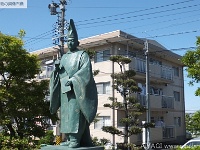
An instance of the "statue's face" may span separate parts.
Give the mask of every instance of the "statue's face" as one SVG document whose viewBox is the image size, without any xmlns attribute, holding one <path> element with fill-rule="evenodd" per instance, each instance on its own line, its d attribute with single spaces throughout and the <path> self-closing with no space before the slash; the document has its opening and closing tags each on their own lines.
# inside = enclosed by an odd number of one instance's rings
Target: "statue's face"
<svg viewBox="0 0 200 150">
<path fill-rule="evenodd" d="M 69 38 L 67 42 L 68 47 L 71 51 L 75 50 L 78 45 L 77 41 L 78 43 L 78 41 L 72 38 Z"/>
</svg>

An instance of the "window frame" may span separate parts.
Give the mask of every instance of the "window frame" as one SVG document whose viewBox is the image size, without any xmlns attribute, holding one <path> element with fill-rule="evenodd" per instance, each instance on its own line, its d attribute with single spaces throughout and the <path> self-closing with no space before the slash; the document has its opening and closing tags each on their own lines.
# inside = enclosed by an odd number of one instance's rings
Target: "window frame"
<svg viewBox="0 0 200 150">
<path fill-rule="evenodd" d="M 108 49 L 104 50 L 96 51 L 94 59 L 94 63 L 102 62 L 105 61 L 109 60 L 110 56 L 110 51 L 111 50 Z"/>
<path fill-rule="evenodd" d="M 181 100 L 180 96 L 180 92 L 176 91 L 173 92 L 174 96 L 174 100 L 180 102 L 181 101 L 180 98 Z"/>
<path fill-rule="evenodd" d="M 111 116 L 100 116 L 96 117 L 97 121 L 99 118 L 99 121 L 95 122 L 94 125 L 94 129 L 100 129 L 104 126 L 111 126 Z"/>
<path fill-rule="evenodd" d="M 97 93 L 100 94 L 110 94 L 110 82 L 108 81 L 109 82 L 104 82 L 96 83 L 97 89 Z M 98 88 L 103 88 L 101 89 Z M 98 91 L 103 91 L 101 92 Z M 101 87 L 101 85 L 102 85 L 102 86 Z M 108 88 L 108 89 L 107 90 L 107 88 Z"/>
</svg>

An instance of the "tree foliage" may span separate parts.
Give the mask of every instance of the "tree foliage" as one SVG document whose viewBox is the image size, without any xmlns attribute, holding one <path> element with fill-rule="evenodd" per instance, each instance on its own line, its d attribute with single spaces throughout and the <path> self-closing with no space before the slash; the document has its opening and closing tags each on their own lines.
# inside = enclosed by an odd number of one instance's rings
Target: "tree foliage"
<svg viewBox="0 0 200 150">
<path fill-rule="evenodd" d="M 200 79 L 200 68 L 199 70 L 200 66 L 200 37 L 197 37 L 197 39 L 196 43 L 197 47 L 196 50 L 191 50 L 187 51 L 185 55 L 183 56 L 182 61 L 184 64 L 186 68 L 186 70 L 188 73 L 187 77 L 191 78 L 191 80 L 189 84 L 192 85 L 195 83 L 199 83 Z M 196 96 L 200 96 L 200 88 L 198 88 L 195 93 Z"/>
<path fill-rule="evenodd" d="M 40 64 L 38 60 L 37 56 L 29 54 L 23 47 L 23 42 L 21 38 L 11 36 L 0 33 L 0 125 L 6 127 L 9 132 L 11 137 L 18 135 L 21 139 L 27 135 L 33 135 L 39 137 L 44 136 L 44 131 L 49 125 L 46 118 L 50 118 L 53 120 L 57 119 L 56 115 L 52 116 L 49 112 L 49 102 L 45 100 L 45 97 L 48 93 L 48 89 L 49 81 L 45 80 L 38 82 L 34 80 L 35 76 L 39 73 L 40 69 Z"/>
<path fill-rule="evenodd" d="M 193 114 L 186 114 L 185 120 L 186 122 L 186 130 L 192 133 L 197 136 L 199 136 L 200 134 L 200 111 L 198 111 Z"/>
<path fill-rule="evenodd" d="M 121 94 L 123 101 L 118 101 L 117 98 L 110 97 L 109 100 L 111 100 L 111 103 L 105 104 L 104 103 L 104 107 L 108 107 L 112 109 L 115 109 L 120 110 L 124 112 L 124 117 L 120 119 L 120 123 L 125 127 L 123 132 L 120 130 L 112 126 L 103 126 L 102 130 L 109 133 L 118 135 L 124 137 L 124 144 L 127 145 L 128 141 L 128 137 L 129 137 L 134 134 L 137 134 L 142 132 L 142 127 L 140 122 L 139 117 L 146 109 L 142 106 L 140 104 L 138 100 L 133 94 L 133 93 L 137 93 L 141 91 L 142 90 L 138 87 L 136 82 L 134 81 L 135 71 L 131 70 L 129 70 L 125 71 L 124 65 L 130 63 L 131 59 L 121 56 L 114 56 L 110 57 L 111 62 L 112 61 L 118 63 L 121 71 L 122 72 L 111 74 L 111 76 L 114 80 L 114 83 L 113 88 L 119 92 Z"/>
</svg>

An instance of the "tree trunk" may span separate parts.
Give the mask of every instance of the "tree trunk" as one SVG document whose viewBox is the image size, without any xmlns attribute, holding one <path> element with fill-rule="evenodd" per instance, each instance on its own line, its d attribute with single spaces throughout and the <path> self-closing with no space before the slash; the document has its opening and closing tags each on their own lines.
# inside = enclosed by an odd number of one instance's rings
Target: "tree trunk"
<svg viewBox="0 0 200 150">
<path fill-rule="evenodd" d="M 123 95 L 124 93 L 123 98 L 123 102 L 124 100 L 123 104 L 124 103 L 125 114 L 125 118 L 128 118 L 128 111 L 126 97 L 125 90 L 123 87 L 123 93 L 124 91 Z M 124 134 L 125 134 L 124 139 L 124 144 L 127 145 L 128 143 L 128 124 L 126 121 L 125 125 Z M 128 148 L 124 147 L 124 150 L 128 150 Z"/>
<path fill-rule="evenodd" d="M 10 123 L 6 125 L 10 132 L 10 139 L 11 139 L 16 136 L 15 134 L 15 130 L 13 128 L 11 123 Z"/>
</svg>

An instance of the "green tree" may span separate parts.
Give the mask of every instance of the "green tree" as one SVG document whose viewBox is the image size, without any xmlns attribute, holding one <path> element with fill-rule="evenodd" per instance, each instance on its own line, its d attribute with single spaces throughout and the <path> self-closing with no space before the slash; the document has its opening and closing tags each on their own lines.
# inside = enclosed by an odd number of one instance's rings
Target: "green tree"
<svg viewBox="0 0 200 150">
<path fill-rule="evenodd" d="M 192 133 L 193 131 L 192 123 L 192 119 L 191 114 L 186 114 L 185 116 L 186 130 Z"/>
<path fill-rule="evenodd" d="M 120 119 L 120 123 L 124 126 L 124 130 L 123 132 L 116 128 L 112 126 L 104 126 L 102 129 L 103 131 L 118 135 L 124 137 L 124 143 L 118 143 L 118 147 L 123 149 L 127 149 L 127 147 L 131 147 L 129 142 L 128 144 L 128 137 L 129 137 L 134 134 L 137 134 L 142 132 L 142 128 L 141 123 L 139 119 L 139 117 L 146 109 L 142 106 L 140 104 L 137 98 L 135 97 L 134 97 L 133 93 L 137 93 L 141 91 L 141 90 L 137 85 L 137 84 L 134 80 L 135 72 L 134 70 L 130 70 L 124 71 L 125 70 L 124 66 L 125 64 L 129 64 L 131 61 L 131 59 L 121 56 L 112 56 L 111 55 L 110 60 L 119 65 L 121 72 L 112 74 L 111 76 L 114 80 L 114 86 L 113 84 L 114 89 L 118 91 L 121 95 L 123 100 L 123 102 L 118 101 L 116 98 L 111 97 L 108 99 L 112 101 L 112 102 L 108 104 L 104 104 L 104 107 L 108 107 L 112 109 L 120 110 L 124 112 L 124 117 Z"/>
<path fill-rule="evenodd" d="M 197 46 L 196 50 L 191 50 L 187 51 L 185 55 L 183 56 L 182 61 L 184 64 L 186 68 L 186 70 L 188 73 L 187 77 L 191 78 L 191 82 L 190 80 L 189 84 L 192 85 L 195 83 L 199 83 L 200 79 L 200 68 L 199 70 L 200 66 L 200 37 L 197 37 L 196 46 Z M 196 96 L 200 96 L 200 88 L 197 88 L 196 92 L 195 93 Z"/>
<path fill-rule="evenodd" d="M 49 108 L 49 102 L 44 98 L 48 93 L 48 86 L 49 82 L 47 80 L 43 80 L 40 82 L 34 81 L 35 75 L 39 74 L 40 68 L 40 64 L 38 60 L 37 56 L 29 54 L 23 47 L 23 42 L 21 37 L 15 37 L 7 35 L 0 33 L 0 125 L 6 127 L 6 129 L 10 131 L 10 136 L 11 138 L 17 135 L 22 139 L 23 137 L 33 135 L 39 137 L 44 136 L 44 130 L 50 125 L 47 121 L 50 117 L 53 121 L 57 120 L 57 116 L 50 115 Z"/>
<path fill-rule="evenodd" d="M 200 111 L 196 111 L 195 113 L 190 115 L 186 115 L 186 129 L 195 135 L 198 136 L 200 135 Z"/>
</svg>

